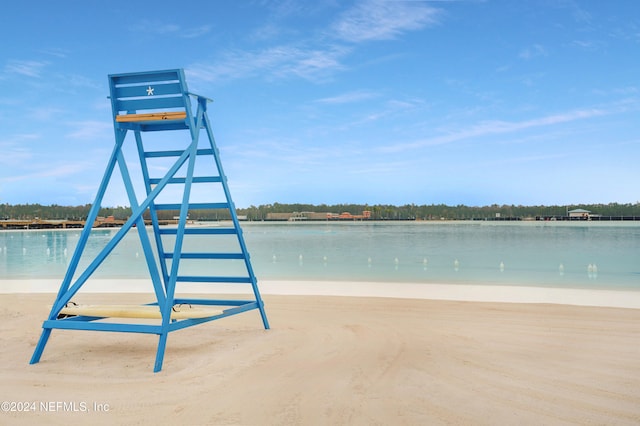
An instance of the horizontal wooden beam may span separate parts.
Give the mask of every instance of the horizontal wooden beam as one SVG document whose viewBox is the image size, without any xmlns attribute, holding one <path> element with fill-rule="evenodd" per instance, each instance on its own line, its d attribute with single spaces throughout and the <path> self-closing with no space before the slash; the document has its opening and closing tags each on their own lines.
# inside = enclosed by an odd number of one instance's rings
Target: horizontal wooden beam
<svg viewBox="0 0 640 426">
<path fill-rule="evenodd" d="M 141 318 L 144 319 L 160 319 L 162 318 L 159 306 L 155 305 L 77 305 L 63 308 L 59 314 L 67 315 L 97 317 Z M 207 307 L 194 307 L 187 305 L 177 305 L 173 307 L 171 314 L 171 319 L 204 318 L 221 315 L 224 311 Z"/>
<path fill-rule="evenodd" d="M 175 112 L 163 112 L 140 114 L 136 114 L 116 115 L 116 122 L 140 122 L 149 121 L 172 120 L 181 120 L 186 118 L 186 112 L 182 111 Z"/>
</svg>

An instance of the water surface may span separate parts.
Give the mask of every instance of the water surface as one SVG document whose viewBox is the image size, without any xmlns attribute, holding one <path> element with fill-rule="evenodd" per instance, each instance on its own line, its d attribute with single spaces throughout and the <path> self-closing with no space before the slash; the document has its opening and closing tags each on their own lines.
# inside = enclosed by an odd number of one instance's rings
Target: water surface
<svg viewBox="0 0 640 426">
<path fill-rule="evenodd" d="M 256 275 L 263 280 L 319 280 L 524 285 L 578 288 L 640 289 L 640 224 L 632 222 L 371 222 L 330 222 L 298 223 L 246 222 L 242 225 Z M 0 277 L 5 279 L 62 278 L 80 235 L 80 230 L 0 231 Z M 148 272 L 136 230 L 126 236 L 95 274 L 98 278 L 148 278 Z M 81 264 L 86 265 L 111 238 L 117 229 L 93 230 Z M 183 262 L 180 273 L 197 273 L 218 268 L 242 268 L 241 260 L 230 266 L 210 261 L 195 263 Z M 204 240 L 194 239 L 186 242 L 189 251 L 207 251 Z M 222 246 L 230 241 L 221 239 Z"/>
</svg>

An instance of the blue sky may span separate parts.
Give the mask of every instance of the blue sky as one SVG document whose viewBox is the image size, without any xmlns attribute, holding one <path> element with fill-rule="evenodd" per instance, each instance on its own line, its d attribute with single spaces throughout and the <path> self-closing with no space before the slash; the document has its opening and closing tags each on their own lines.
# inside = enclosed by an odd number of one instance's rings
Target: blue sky
<svg viewBox="0 0 640 426">
<path fill-rule="evenodd" d="M 92 202 L 113 144 L 107 74 L 184 67 L 190 90 L 214 99 L 209 112 L 234 200 L 238 207 L 271 203 L 468 204 L 537 204 L 624 203 L 640 201 L 640 2 L 595 0 L 467 1 L 336 1 L 129 1 L 37 1 L 3 3 L 0 25 L 0 203 L 83 204 Z M 125 194 L 116 190 L 105 199 L 107 205 L 127 205 Z"/>
</svg>

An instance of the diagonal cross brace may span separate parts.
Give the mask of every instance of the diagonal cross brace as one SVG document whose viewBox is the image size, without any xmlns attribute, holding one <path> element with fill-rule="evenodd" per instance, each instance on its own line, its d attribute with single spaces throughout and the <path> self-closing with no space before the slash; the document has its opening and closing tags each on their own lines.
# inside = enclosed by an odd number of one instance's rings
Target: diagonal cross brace
<svg viewBox="0 0 640 426">
<path fill-rule="evenodd" d="M 157 185 L 155 189 L 151 191 L 147 197 L 132 213 L 131 217 L 126 221 L 120 229 L 80 276 L 73 285 L 66 290 L 58 299 L 51 312 L 49 319 L 55 319 L 60 310 L 64 307 L 77 292 L 80 288 L 126 234 L 133 225 L 155 199 L 166 185 L 184 163 L 191 154 L 191 150 L 187 149 L 176 161 L 166 174 Z M 162 298 L 157 301 L 160 303 L 165 303 L 165 296 L 162 294 Z M 115 150 L 119 151 L 121 144 L 117 144 Z M 117 151 L 114 155 L 117 157 Z"/>
</svg>

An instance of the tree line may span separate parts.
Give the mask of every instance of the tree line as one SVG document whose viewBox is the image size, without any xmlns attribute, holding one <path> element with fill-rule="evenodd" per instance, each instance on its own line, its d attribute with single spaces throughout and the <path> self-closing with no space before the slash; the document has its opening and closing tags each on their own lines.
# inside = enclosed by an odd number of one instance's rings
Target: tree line
<svg viewBox="0 0 640 426">
<path fill-rule="evenodd" d="M 357 216 L 366 210 L 371 212 L 371 220 L 435 220 L 502 219 L 547 218 L 554 217 L 559 218 L 567 216 L 569 210 L 580 208 L 602 216 L 640 216 L 640 203 L 627 203 L 591 204 L 560 206 L 547 206 L 499 205 L 477 206 L 434 204 L 428 205 L 405 204 L 400 206 L 381 204 L 335 204 L 331 205 L 322 204 L 275 203 L 236 209 L 237 214 L 254 221 L 266 220 L 270 213 L 291 213 L 298 212 L 339 213 L 347 212 Z M 92 205 L 71 206 L 31 204 L 11 204 L 0 204 L 0 219 L 32 220 L 36 219 L 51 220 L 85 220 Z M 191 220 L 225 220 L 230 218 L 228 210 L 193 210 L 188 213 Z M 118 220 L 126 220 L 131 214 L 131 208 L 124 206 L 100 208 L 99 216 L 112 216 Z M 158 211 L 159 220 L 168 220 L 178 215 L 178 211 Z M 150 217 L 147 211 L 146 218 Z"/>
<path fill-rule="evenodd" d="M 92 205 L 90 204 L 75 206 L 63 206 L 55 204 L 48 205 L 34 204 L 19 204 L 13 205 L 5 203 L 0 205 L 0 219 L 31 220 L 37 219 L 50 220 L 85 220 Z M 118 219 L 127 219 L 131 214 L 131 209 L 128 207 L 106 207 L 100 209 L 99 216 L 113 216 Z"/>
</svg>

